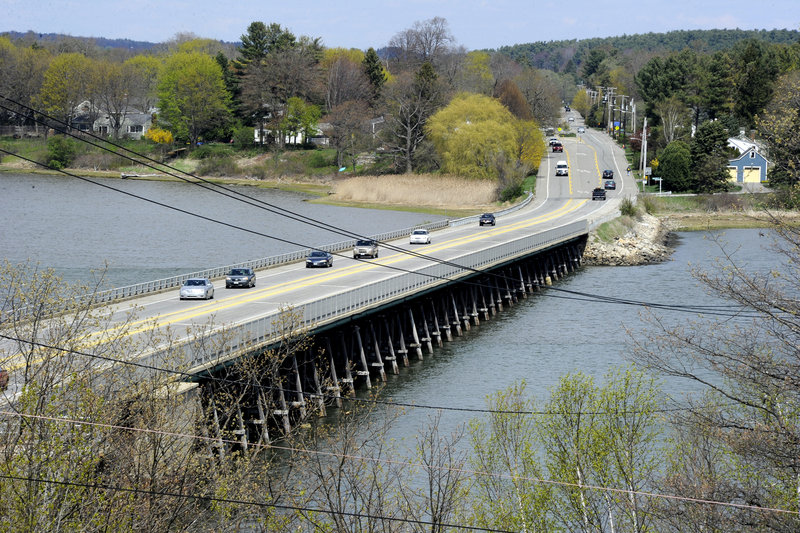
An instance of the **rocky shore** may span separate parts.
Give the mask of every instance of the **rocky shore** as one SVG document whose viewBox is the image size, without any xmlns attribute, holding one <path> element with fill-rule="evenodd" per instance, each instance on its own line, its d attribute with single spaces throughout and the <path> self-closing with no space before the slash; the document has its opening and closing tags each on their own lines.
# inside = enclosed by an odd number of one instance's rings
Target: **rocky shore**
<svg viewBox="0 0 800 533">
<path fill-rule="evenodd" d="M 583 258 L 586 265 L 629 266 L 660 262 L 668 260 L 673 250 L 666 244 L 671 230 L 669 221 L 647 214 L 641 214 L 630 231 L 612 242 L 601 242 L 595 233 L 590 234 Z"/>
</svg>

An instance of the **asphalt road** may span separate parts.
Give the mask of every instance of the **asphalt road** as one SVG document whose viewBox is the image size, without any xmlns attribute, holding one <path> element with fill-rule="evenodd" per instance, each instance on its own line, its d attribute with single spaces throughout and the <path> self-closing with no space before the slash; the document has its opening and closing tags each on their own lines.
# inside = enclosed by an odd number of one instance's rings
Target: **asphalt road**
<svg viewBox="0 0 800 533">
<path fill-rule="evenodd" d="M 199 327 L 212 331 L 265 316 L 287 305 L 295 305 L 397 275 L 399 270 L 406 271 L 426 266 L 431 258 L 451 260 L 478 247 L 488 247 L 582 219 L 595 223 L 615 216 L 621 197 L 635 195 L 635 184 L 625 171 L 627 164 L 622 150 L 603 133 L 587 129 L 586 133 L 571 137 L 561 137 L 564 153 L 548 152 L 539 170 L 535 200 L 527 207 L 509 215 L 498 217 L 496 226 L 463 226 L 432 232 L 430 245 L 411 245 L 407 238 L 382 245 L 378 259 L 354 259 L 349 251 L 335 255 L 332 268 L 309 269 L 302 263 L 290 264 L 257 272 L 257 287 L 226 289 L 224 280 L 215 280 L 215 297 L 211 300 L 179 300 L 178 290 L 148 295 L 109 306 L 109 320 L 101 330 L 82 339 L 81 345 L 88 350 L 124 328 L 124 335 L 146 336 L 167 326 L 180 340 L 190 337 Z M 606 201 L 591 201 L 591 190 L 602 185 L 601 177 L 603 169 L 613 169 L 618 189 L 608 192 Z M 555 162 L 563 159 L 569 163 L 569 176 L 555 176 Z M 572 111 L 575 122 L 569 123 L 574 131 L 584 122 Z M 12 372 L 21 365 L 18 360 L 4 363 Z M 128 315 L 135 307 L 137 318 L 131 322 Z M 407 254 L 411 249 L 419 255 Z"/>
</svg>

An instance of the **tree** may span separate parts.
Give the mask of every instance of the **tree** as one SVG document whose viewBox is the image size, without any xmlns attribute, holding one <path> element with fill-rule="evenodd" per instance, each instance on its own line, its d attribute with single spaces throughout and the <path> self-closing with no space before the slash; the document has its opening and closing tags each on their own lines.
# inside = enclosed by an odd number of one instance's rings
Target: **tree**
<svg viewBox="0 0 800 533">
<path fill-rule="evenodd" d="M 708 193 L 728 189 L 729 177 L 727 170 L 728 160 L 726 153 L 728 132 L 719 121 L 707 121 L 699 126 L 690 144 L 692 159 L 692 173 L 694 184 L 692 189 L 701 193 Z"/>
<path fill-rule="evenodd" d="M 772 95 L 773 88 L 778 72 L 778 67 L 775 55 L 769 46 L 756 40 L 750 40 L 737 45 L 732 55 L 733 59 L 734 85 L 734 112 L 749 126 L 754 124 L 754 117 L 769 101 Z"/>
<path fill-rule="evenodd" d="M 437 66 L 439 60 L 448 52 L 455 40 L 450 32 L 447 20 L 441 17 L 435 17 L 424 21 L 416 21 L 412 28 L 401 31 L 390 39 L 389 47 L 393 49 L 395 58 L 404 66 L 414 68 L 427 62 Z"/>
<path fill-rule="evenodd" d="M 412 172 L 414 165 L 414 157 L 417 149 L 422 143 L 425 137 L 425 125 L 429 117 L 439 105 L 442 97 L 442 89 L 432 65 L 426 62 L 420 68 L 413 77 L 406 75 L 399 77 L 388 86 L 387 102 L 390 113 L 388 119 L 390 126 L 387 130 L 387 140 L 395 153 L 399 155 L 402 167 L 406 173 Z"/>
<path fill-rule="evenodd" d="M 495 81 L 490 66 L 490 56 L 487 52 L 477 51 L 471 51 L 466 54 L 463 60 L 460 70 L 454 81 L 455 86 L 457 90 L 462 91 L 490 95 L 494 87 Z"/>
<path fill-rule="evenodd" d="M 663 182 L 663 186 L 673 191 L 680 192 L 689 190 L 691 186 L 690 172 L 692 160 L 691 159 L 691 152 L 688 144 L 683 141 L 673 141 L 664 149 L 659 158 L 658 171 Z"/>
<path fill-rule="evenodd" d="M 308 104 L 301 98 L 297 97 L 293 97 L 288 100 L 285 114 L 283 115 L 280 128 L 285 136 L 296 139 L 300 134 L 307 144 L 309 137 L 315 134 L 317 123 L 321 115 L 319 108 L 312 104 Z"/>
<path fill-rule="evenodd" d="M 367 78 L 372 88 L 372 98 L 373 102 L 378 101 L 381 96 L 382 90 L 387 80 L 387 74 L 383 66 L 377 53 L 371 46 L 365 54 L 362 63 L 362 67 Z"/>
<path fill-rule="evenodd" d="M 678 97 L 672 97 L 658 103 L 655 108 L 655 111 L 661 120 L 662 130 L 666 145 L 681 137 L 686 135 L 689 116 L 687 107 Z"/>
<path fill-rule="evenodd" d="M 125 61 L 124 68 L 130 69 L 130 84 L 128 87 L 128 100 L 131 107 L 145 113 L 150 113 L 155 106 L 158 98 L 158 82 L 161 76 L 161 71 L 163 64 L 159 59 L 153 56 L 145 55 L 137 55 Z"/>
<path fill-rule="evenodd" d="M 118 139 L 123 120 L 128 112 L 130 102 L 128 92 L 129 88 L 135 83 L 136 72 L 130 64 L 119 64 L 108 61 L 102 61 L 97 64 L 98 71 L 97 92 L 98 102 L 109 118 L 109 125 L 112 131 L 114 139 Z"/>
<path fill-rule="evenodd" d="M 81 102 L 88 99 L 88 94 L 91 90 L 89 75 L 91 68 L 89 59 L 78 53 L 66 53 L 54 58 L 44 75 L 43 83 L 37 99 L 43 110 L 69 126 L 76 114 L 76 110 Z"/>
<path fill-rule="evenodd" d="M 368 102 L 373 101 L 374 88 L 365 74 L 361 63 L 342 57 L 338 57 L 328 65 L 325 104 L 328 111 L 348 100 L 356 100 Z"/>
<path fill-rule="evenodd" d="M 159 92 L 161 116 L 176 136 L 188 140 L 194 147 L 201 136 L 226 123 L 229 118 L 229 96 L 225 87 L 220 67 L 212 57 L 198 53 L 177 53 L 167 59 L 158 88 Z"/>
<path fill-rule="evenodd" d="M 94 305 L 96 292 L 104 283 L 102 271 L 93 286 L 74 286 L 35 265 L 1 263 L 0 268 L 0 324 L 4 356 L 13 358 L 11 382 L 6 400 L 13 400 L 13 408 L 2 411 L 0 507 L 6 529 L 30 531 L 73 531 L 82 530 L 145 531 L 188 530 L 202 523 L 211 525 L 224 522 L 228 510 L 221 503 L 209 504 L 209 499 L 224 495 L 230 498 L 270 498 L 264 489 L 247 482 L 249 475 L 268 476 L 259 453 L 211 456 L 211 450 L 203 442 L 187 437 L 204 426 L 201 404 L 178 392 L 173 374 L 153 368 L 146 370 L 131 364 L 150 354 L 162 342 L 175 345 L 175 338 L 143 335 L 134 340 L 131 332 L 140 328 L 135 312 L 111 313 Z M 177 349 L 160 361 L 167 368 L 183 369 Z M 200 498 L 167 497 L 163 494 L 186 494 Z M 103 332 L 103 342 L 93 342 L 98 331 Z M 279 484 L 279 472 L 273 472 L 271 482 Z"/>
<path fill-rule="evenodd" d="M 737 317 L 729 319 L 702 314 L 691 320 L 666 320 L 654 313 L 648 313 L 649 330 L 633 339 L 634 357 L 649 369 L 666 377 L 699 385 L 708 393 L 689 404 L 690 412 L 679 422 L 684 429 L 678 436 L 671 469 L 665 481 L 685 496 L 731 502 L 746 502 L 753 506 L 791 511 L 786 513 L 756 512 L 721 508 L 704 514 L 708 525 L 703 531 L 795 531 L 800 527 L 798 490 L 800 475 L 800 367 L 798 363 L 798 294 L 800 240 L 792 222 L 766 212 L 761 220 L 770 224 L 772 241 L 768 248 L 775 254 L 764 268 L 737 264 L 734 253 L 719 240 L 720 261 L 708 270 L 693 269 L 692 276 L 722 309 L 730 309 Z M 693 519 L 699 511 L 671 506 L 673 521 Z"/>
<path fill-rule="evenodd" d="M 429 119 L 426 130 L 442 161 L 442 171 L 470 177 L 500 179 L 504 189 L 525 177 L 532 166 L 538 166 L 538 161 L 534 161 L 538 152 L 534 145 L 544 146 L 541 134 L 531 134 L 531 127 L 524 127 L 498 100 L 482 95 L 461 93 Z"/>
<path fill-rule="evenodd" d="M 776 168 L 781 171 L 775 175 L 782 175 L 783 180 L 777 180 L 780 184 L 791 185 L 797 183 L 800 176 L 800 71 L 794 71 L 779 78 L 776 84 L 772 100 L 756 120 L 759 129 L 769 147 L 770 153 Z M 774 181 L 771 177 L 770 182 Z"/>
<path fill-rule="evenodd" d="M 530 107 L 516 84 L 510 80 L 503 80 L 498 87 L 495 97 L 499 99 L 502 104 L 516 117 L 523 120 L 528 120 L 532 118 Z"/>
<path fill-rule="evenodd" d="M 558 88 L 541 70 L 526 69 L 514 79 L 515 82 L 524 96 L 531 110 L 533 118 L 540 124 L 553 126 L 557 124 L 560 114 L 561 101 Z"/>
<path fill-rule="evenodd" d="M 337 165 L 341 167 L 345 166 L 345 158 L 349 158 L 355 171 L 357 154 L 369 146 L 371 139 L 371 133 L 369 129 L 369 123 L 370 115 L 368 106 L 364 101 L 348 100 L 334 107 L 327 119 L 332 127 L 331 143 L 337 152 Z"/>
</svg>

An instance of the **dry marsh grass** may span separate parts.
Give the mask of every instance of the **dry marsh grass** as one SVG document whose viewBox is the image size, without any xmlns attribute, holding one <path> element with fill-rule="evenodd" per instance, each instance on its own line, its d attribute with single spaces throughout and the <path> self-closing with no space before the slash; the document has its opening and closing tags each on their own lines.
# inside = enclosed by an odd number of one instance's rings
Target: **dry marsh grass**
<svg viewBox="0 0 800 533">
<path fill-rule="evenodd" d="M 477 209 L 492 206 L 496 197 L 496 183 L 486 180 L 478 180 L 428 174 L 414 175 L 359 176 L 336 181 L 333 185 L 333 193 L 330 199 L 334 201 L 373 204 L 404 205 L 423 206 L 442 209 Z"/>
</svg>

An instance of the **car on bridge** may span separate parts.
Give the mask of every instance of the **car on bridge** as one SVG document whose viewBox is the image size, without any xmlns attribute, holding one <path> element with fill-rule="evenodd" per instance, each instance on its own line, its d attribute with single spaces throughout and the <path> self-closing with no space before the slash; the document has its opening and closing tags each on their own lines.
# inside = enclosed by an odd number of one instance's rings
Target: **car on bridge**
<svg viewBox="0 0 800 533">
<path fill-rule="evenodd" d="M 592 200 L 599 200 L 603 201 L 606 200 L 606 193 L 605 189 L 598 187 L 592 190 Z"/>
<path fill-rule="evenodd" d="M 333 267 L 333 256 L 328 252 L 319 250 L 315 250 L 310 252 L 306 258 L 306 268 L 319 267 Z"/>
<path fill-rule="evenodd" d="M 190 278 L 185 280 L 180 289 L 179 296 L 180 300 L 189 299 L 213 299 L 214 295 L 214 287 L 212 282 L 207 278 Z"/>
<path fill-rule="evenodd" d="M 430 236 L 428 231 L 424 229 L 416 229 L 411 233 L 410 238 L 410 244 L 430 244 L 431 242 Z"/>
<path fill-rule="evenodd" d="M 234 268 L 230 270 L 226 276 L 226 288 L 239 287 L 255 287 L 256 281 L 256 275 L 252 268 Z"/>
<path fill-rule="evenodd" d="M 488 225 L 495 226 L 496 222 L 495 216 L 491 213 L 483 213 L 479 219 L 479 226 Z"/>
<path fill-rule="evenodd" d="M 359 258 L 364 257 L 377 258 L 379 253 L 378 244 L 375 240 L 357 240 L 353 250 L 353 258 Z"/>
</svg>

